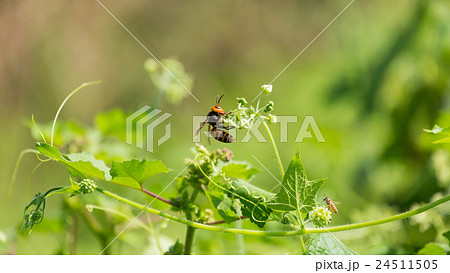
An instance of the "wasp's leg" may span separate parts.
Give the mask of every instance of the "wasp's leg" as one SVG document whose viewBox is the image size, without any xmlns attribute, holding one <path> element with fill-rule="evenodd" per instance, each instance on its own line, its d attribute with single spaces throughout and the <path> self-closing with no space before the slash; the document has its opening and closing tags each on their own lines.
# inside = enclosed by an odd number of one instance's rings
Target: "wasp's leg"
<svg viewBox="0 0 450 273">
<path fill-rule="evenodd" d="M 234 129 L 237 127 L 233 126 L 222 126 L 221 128 L 227 130 Z"/>
<path fill-rule="evenodd" d="M 211 145 L 210 136 L 210 135 L 209 133 L 207 137 L 208 139 L 208 144 Z M 208 129 L 208 133 L 209 131 L 211 134 L 212 131 L 211 126 L 212 125 L 208 124 L 209 125 Z"/>
<path fill-rule="evenodd" d="M 205 122 L 202 122 L 198 129 L 196 130 L 195 137 L 197 137 L 200 131 L 204 126 L 207 122 L 207 120 L 203 121 Z"/>
</svg>

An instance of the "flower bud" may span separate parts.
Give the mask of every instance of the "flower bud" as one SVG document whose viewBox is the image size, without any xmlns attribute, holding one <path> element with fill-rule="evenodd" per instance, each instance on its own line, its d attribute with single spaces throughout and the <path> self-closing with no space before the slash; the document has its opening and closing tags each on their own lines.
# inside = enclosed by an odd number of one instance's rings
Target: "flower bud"
<svg viewBox="0 0 450 273">
<path fill-rule="evenodd" d="M 264 93 L 264 94 L 269 95 L 272 91 L 272 85 L 262 85 L 261 88 Z"/>
<path fill-rule="evenodd" d="M 80 191 L 81 193 L 86 194 L 92 193 L 94 191 L 95 185 L 93 181 L 89 179 L 83 179 L 80 183 L 79 181 Z"/>
<path fill-rule="evenodd" d="M 239 106 L 243 106 L 247 104 L 248 103 L 245 98 L 237 98 L 237 103 L 238 101 Z"/>
<path fill-rule="evenodd" d="M 276 123 L 277 121 L 277 117 L 275 115 L 269 114 L 267 118 L 268 119 L 268 123 L 271 124 Z"/>
<path fill-rule="evenodd" d="M 311 211 L 309 215 L 312 220 L 313 224 L 318 227 L 323 227 L 327 225 L 331 222 L 331 217 L 332 219 L 331 211 L 326 207 L 322 206 L 320 207 L 316 207 Z"/>
<path fill-rule="evenodd" d="M 273 110 L 274 109 L 273 105 L 274 107 L 274 103 L 273 101 L 269 101 L 267 105 L 265 106 L 263 110 L 265 114 L 266 113 L 267 113 Z"/>
</svg>

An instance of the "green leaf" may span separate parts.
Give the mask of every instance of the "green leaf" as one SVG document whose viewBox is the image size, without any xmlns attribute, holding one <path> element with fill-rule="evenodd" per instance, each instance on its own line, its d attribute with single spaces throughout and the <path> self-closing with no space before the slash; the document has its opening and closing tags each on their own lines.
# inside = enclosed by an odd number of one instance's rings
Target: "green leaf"
<svg viewBox="0 0 450 273">
<path fill-rule="evenodd" d="M 449 247 L 450 245 L 450 231 L 448 231 L 442 234 L 449 242 Z"/>
<path fill-rule="evenodd" d="M 69 172 L 73 175 L 82 178 L 91 177 L 103 180 L 106 180 L 105 176 L 105 172 L 95 166 L 95 165 L 100 166 L 104 169 L 101 165 L 100 161 L 86 154 L 82 155 L 83 159 L 87 159 L 89 158 L 94 161 L 71 161 L 69 157 L 60 153 L 59 149 L 46 143 L 36 143 L 37 150 L 43 155 L 48 157 L 56 161 L 65 165 L 69 168 Z M 78 156 L 73 156 L 75 158 Z M 79 158 L 82 156 L 77 157 Z"/>
<path fill-rule="evenodd" d="M 168 251 L 163 254 L 165 255 L 182 255 L 184 250 L 184 245 L 177 240 L 174 245 L 170 246 L 169 250 Z"/>
<path fill-rule="evenodd" d="M 431 142 L 434 144 L 450 143 L 450 137 L 446 137 L 441 139 Z"/>
<path fill-rule="evenodd" d="M 421 249 L 418 252 L 419 255 L 445 255 L 446 253 L 444 249 L 440 246 L 434 243 L 428 243 Z"/>
<path fill-rule="evenodd" d="M 248 165 L 244 164 L 240 164 L 233 163 L 226 165 L 220 170 L 228 177 L 232 177 L 241 179 L 245 180 L 249 180 L 252 176 L 260 172 L 258 169 L 252 168 L 248 168 Z"/>
<path fill-rule="evenodd" d="M 313 237 L 307 248 L 307 251 L 303 254 L 308 255 L 357 255 L 357 253 L 347 247 L 335 237 L 328 233 L 318 234 Z"/>
<path fill-rule="evenodd" d="M 234 206 L 233 207 L 234 203 L 232 199 L 224 194 L 216 191 L 213 192 L 210 192 L 211 199 L 214 205 L 217 209 L 220 215 L 226 223 L 231 223 L 235 221 L 239 216 Z"/>
<path fill-rule="evenodd" d="M 293 158 L 284 176 L 280 190 L 276 196 L 275 200 L 269 204 L 269 207 L 275 210 L 284 211 L 300 210 L 301 212 L 305 213 L 309 212 L 312 208 L 317 206 L 317 192 L 326 180 L 327 179 L 308 180 L 305 170 L 297 153 Z"/>
<path fill-rule="evenodd" d="M 141 189 L 143 183 L 150 177 L 160 173 L 166 173 L 170 171 L 160 160 L 149 161 L 145 160 L 140 161 L 135 159 L 129 161 L 119 162 L 113 161 L 111 169 L 110 174 L 112 178 L 111 182 L 137 189 Z"/>
<path fill-rule="evenodd" d="M 105 179 L 108 181 L 112 179 L 111 175 L 109 174 L 110 170 L 110 169 L 105 163 L 103 160 L 99 160 L 94 157 L 91 153 L 87 152 L 83 152 L 81 153 L 77 153 L 67 154 L 67 157 L 73 162 L 81 161 L 88 162 L 92 163 L 93 166 L 98 169 L 104 172 Z"/>
<path fill-rule="evenodd" d="M 219 211 L 221 215 L 227 223 L 232 222 L 239 216 L 246 216 L 259 227 L 263 227 L 268 219 L 272 211 L 271 209 L 267 207 L 267 202 L 274 199 L 275 195 L 249 183 L 241 179 L 233 179 L 225 178 L 222 176 L 216 176 L 212 178 L 213 183 L 208 184 L 208 190 L 211 196 L 213 203 Z M 220 209 L 217 207 L 220 205 Z"/>
<path fill-rule="evenodd" d="M 70 197 L 71 196 L 73 196 L 79 193 L 80 193 L 80 188 L 79 184 L 75 182 L 72 178 L 70 178 L 71 184 L 71 185 L 58 190 L 51 193 L 46 196 L 47 197 L 48 197 L 56 193 L 71 193 Z"/>
<path fill-rule="evenodd" d="M 54 146 L 52 146 L 46 143 L 36 143 L 36 147 L 39 152 L 43 155 L 56 160 L 64 160 L 58 148 Z"/>
<path fill-rule="evenodd" d="M 271 209 L 267 207 L 267 202 L 273 199 L 275 195 L 251 184 L 241 179 L 237 179 L 231 181 L 231 193 L 227 194 L 234 199 L 238 199 L 242 205 L 241 211 L 243 215 L 249 217 L 250 221 L 254 223 L 261 228 L 264 226 L 272 211 Z"/>
</svg>

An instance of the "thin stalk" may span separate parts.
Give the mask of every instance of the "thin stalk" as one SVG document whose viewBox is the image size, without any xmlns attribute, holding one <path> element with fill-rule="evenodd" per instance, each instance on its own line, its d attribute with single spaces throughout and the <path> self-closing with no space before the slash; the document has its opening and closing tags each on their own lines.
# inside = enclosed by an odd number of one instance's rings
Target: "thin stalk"
<svg viewBox="0 0 450 273">
<path fill-rule="evenodd" d="M 314 228 L 305 230 L 305 234 L 314 233 L 324 233 L 342 231 L 363 228 L 378 225 L 395 221 L 407 218 L 421 213 L 439 205 L 446 202 L 450 201 L 450 195 L 446 196 L 416 209 L 385 218 L 377 220 L 370 221 L 359 223 L 332 227 L 326 228 Z"/>
<path fill-rule="evenodd" d="M 280 172 L 282 179 L 284 176 L 284 171 L 280 157 L 278 150 L 271 132 L 270 129 L 265 121 L 263 121 L 263 124 L 268 134 L 274 151 L 277 161 Z"/>
<path fill-rule="evenodd" d="M 101 83 L 101 81 L 94 81 L 90 82 L 86 82 L 82 84 L 69 94 L 64 100 L 60 106 L 55 116 L 52 127 L 51 136 L 51 141 L 50 145 L 53 146 L 54 131 L 56 123 L 58 117 L 60 112 L 65 104 L 70 98 L 72 96 L 84 87 Z"/>
<path fill-rule="evenodd" d="M 195 228 L 191 226 L 188 226 L 187 228 L 185 242 L 184 255 L 190 255 L 194 239 Z M 193 204 L 198 195 L 200 189 L 199 187 L 195 187 L 189 202 L 191 204 Z M 187 219 L 191 221 L 192 219 L 192 213 L 193 212 L 189 211 L 186 214 Z"/>
<path fill-rule="evenodd" d="M 302 230 L 306 229 L 305 228 L 303 221 L 301 212 L 299 206 L 297 205 L 298 221 L 300 225 Z M 306 248 L 303 240 L 302 235 L 300 235 L 298 236 L 300 244 L 302 251 L 302 253 L 304 253 L 306 252 Z"/>
<path fill-rule="evenodd" d="M 250 235 L 255 236 L 271 236 L 275 237 L 290 236 L 296 236 L 304 234 L 320 233 L 324 233 L 342 231 L 362 228 L 386 223 L 410 217 L 418 214 L 444 203 L 450 201 L 450 194 L 444 197 L 421 207 L 417 209 L 396 215 L 382 219 L 360 223 L 326 228 L 299 229 L 290 231 L 266 231 L 230 228 L 224 228 L 195 222 L 185 219 L 148 207 L 115 194 L 98 187 L 96 187 L 95 190 L 105 195 L 116 199 L 119 201 L 141 210 L 144 210 L 148 212 L 195 228 L 217 232 L 222 232 L 226 233 Z"/>
<path fill-rule="evenodd" d="M 130 200 L 128 199 L 113 193 L 98 187 L 96 187 L 95 190 L 107 196 L 114 198 L 119 201 L 141 210 L 144 210 L 148 212 L 174 221 L 180 223 L 200 229 L 218 232 L 222 232 L 235 234 L 239 234 L 261 236 L 288 236 L 299 235 L 295 232 L 299 231 L 287 231 L 289 232 L 282 231 L 270 232 L 266 231 L 252 230 L 239 229 L 229 228 L 225 228 L 203 224 L 195 222 L 166 213 Z"/>
<path fill-rule="evenodd" d="M 8 196 L 8 201 L 12 196 L 12 194 L 14 185 L 18 171 L 20 163 L 24 155 L 28 153 L 33 153 L 38 154 L 40 153 L 36 150 L 32 149 L 26 149 L 21 152 L 16 162 L 11 179 L 9 183 Z"/>
<path fill-rule="evenodd" d="M 220 221 L 209 222 L 205 224 L 207 225 L 215 225 L 224 224 L 227 222 L 224 220 L 218 220 Z M 234 221 L 245 220 L 243 219 L 248 219 L 248 217 L 246 216 L 241 216 L 235 219 L 237 220 Z"/>
<path fill-rule="evenodd" d="M 245 247 L 244 236 L 241 234 L 235 234 L 236 244 L 237 255 L 244 255 L 246 254 Z M 243 227 L 243 223 L 240 221 L 236 221 L 235 224 L 235 228 L 242 229 Z"/>
<path fill-rule="evenodd" d="M 166 203 L 175 207 L 179 207 L 179 204 L 177 204 L 158 195 L 154 193 L 147 190 L 141 186 L 141 191 L 157 199 Z"/>
</svg>

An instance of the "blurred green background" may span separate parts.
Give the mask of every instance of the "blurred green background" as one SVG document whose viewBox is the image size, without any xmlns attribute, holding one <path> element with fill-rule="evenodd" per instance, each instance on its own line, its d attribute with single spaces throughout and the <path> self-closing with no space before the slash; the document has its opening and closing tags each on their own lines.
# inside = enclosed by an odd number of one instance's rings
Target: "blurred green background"
<svg viewBox="0 0 450 273">
<path fill-rule="evenodd" d="M 340 213 L 333 218 L 333 225 L 372 220 L 404 211 L 448 193 L 450 182 L 450 156 L 448 144 L 431 145 L 433 137 L 421 131 L 437 123 L 444 127 L 450 126 L 450 2 L 442 0 L 430 1 L 357 1 L 273 83 L 273 91 L 269 99 L 275 101 L 275 115 L 297 115 L 300 123 L 289 125 L 288 143 L 278 144 L 283 163 L 286 167 L 299 145 L 294 140 L 305 115 L 313 115 L 327 142 L 319 144 L 313 137 L 301 143 L 301 157 L 310 178 L 329 177 L 320 194 L 338 201 Z M 39 124 L 51 121 L 64 98 L 84 81 L 101 80 L 102 84 L 86 88 L 75 95 L 61 112 L 60 120 L 75 120 L 91 128 L 98 114 L 118 107 L 129 114 L 146 105 L 155 105 L 159 91 L 144 68 L 144 62 L 151 56 L 95 1 L 27 1 L 0 1 L 0 154 L 0 253 L 35 254 L 76 253 L 81 254 L 97 254 L 103 249 L 83 221 L 79 220 L 76 248 L 67 247 L 71 219 L 62 207 L 67 206 L 62 196 L 50 199 L 44 221 L 27 237 L 17 236 L 27 199 L 27 182 L 38 160 L 32 155 L 25 156 L 18 173 L 12 197 L 8 199 L 8 186 L 16 160 L 22 150 L 35 147 L 28 125 L 32 113 Z M 261 85 L 269 83 L 350 1 L 143 1 L 106 1 L 102 3 L 159 59 L 174 58 L 180 62 L 193 81 L 191 90 L 200 102 L 187 95 L 177 104 L 162 99 L 157 104 L 160 109 L 172 114 L 172 138 L 152 153 L 141 153 L 140 157 L 162 160 L 174 172 L 158 176 L 145 184 L 147 188 L 158 193 L 184 168 L 183 159 L 191 156 L 192 115 L 206 115 L 218 94 L 226 94 L 220 105 L 226 110 L 235 109 L 235 97 L 246 97 L 249 102 L 259 93 Z M 450 228 L 450 206 L 446 204 L 411 219 L 360 230 L 333 234 L 360 254 L 413 254 L 430 242 L 446 243 L 442 233 Z M 248 143 L 236 143 L 227 145 L 234 153 L 236 160 L 246 160 L 261 171 L 251 182 L 270 191 L 277 183 L 250 155 L 256 156 L 273 174 L 279 174 L 270 143 L 259 143 L 253 139 Z M 143 229 L 133 227 L 111 246 L 110 253 L 119 254 L 159 253 L 152 235 Z M 300 250 L 297 238 L 258 238 L 245 236 L 244 249 L 247 254 L 298 254 Z M 235 236 L 203 231 L 198 231 L 193 253 L 202 254 L 238 254 Z M 39 168 L 32 177 L 29 192 L 30 197 L 51 187 L 69 184 L 65 168 L 52 162 Z M 157 217 L 143 216 L 143 222 L 152 220 L 159 231 L 159 241 L 164 251 L 178 239 L 184 240 L 185 226 L 175 223 L 164 223 Z M 110 185 L 104 186 L 143 203 L 151 200 L 139 192 Z M 138 213 L 113 201 L 97 201 L 107 206 Z M 110 234 L 116 234 L 126 226 L 126 221 L 113 226 Z M 209 149 L 224 148 L 222 143 L 213 140 L 210 145 L 203 139 Z M 162 195 L 169 197 L 176 195 L 174 185 Z M 272 126 L 275 138 L 279 140 L 279 123 Z M 255 228 L 251 223 L 244 223 L 244 227 Z M 89 204 L 92 197 L 85 197 L 84 202 Z M 168 208 L 155 202 L 157 208 Z"/>
</svg>

